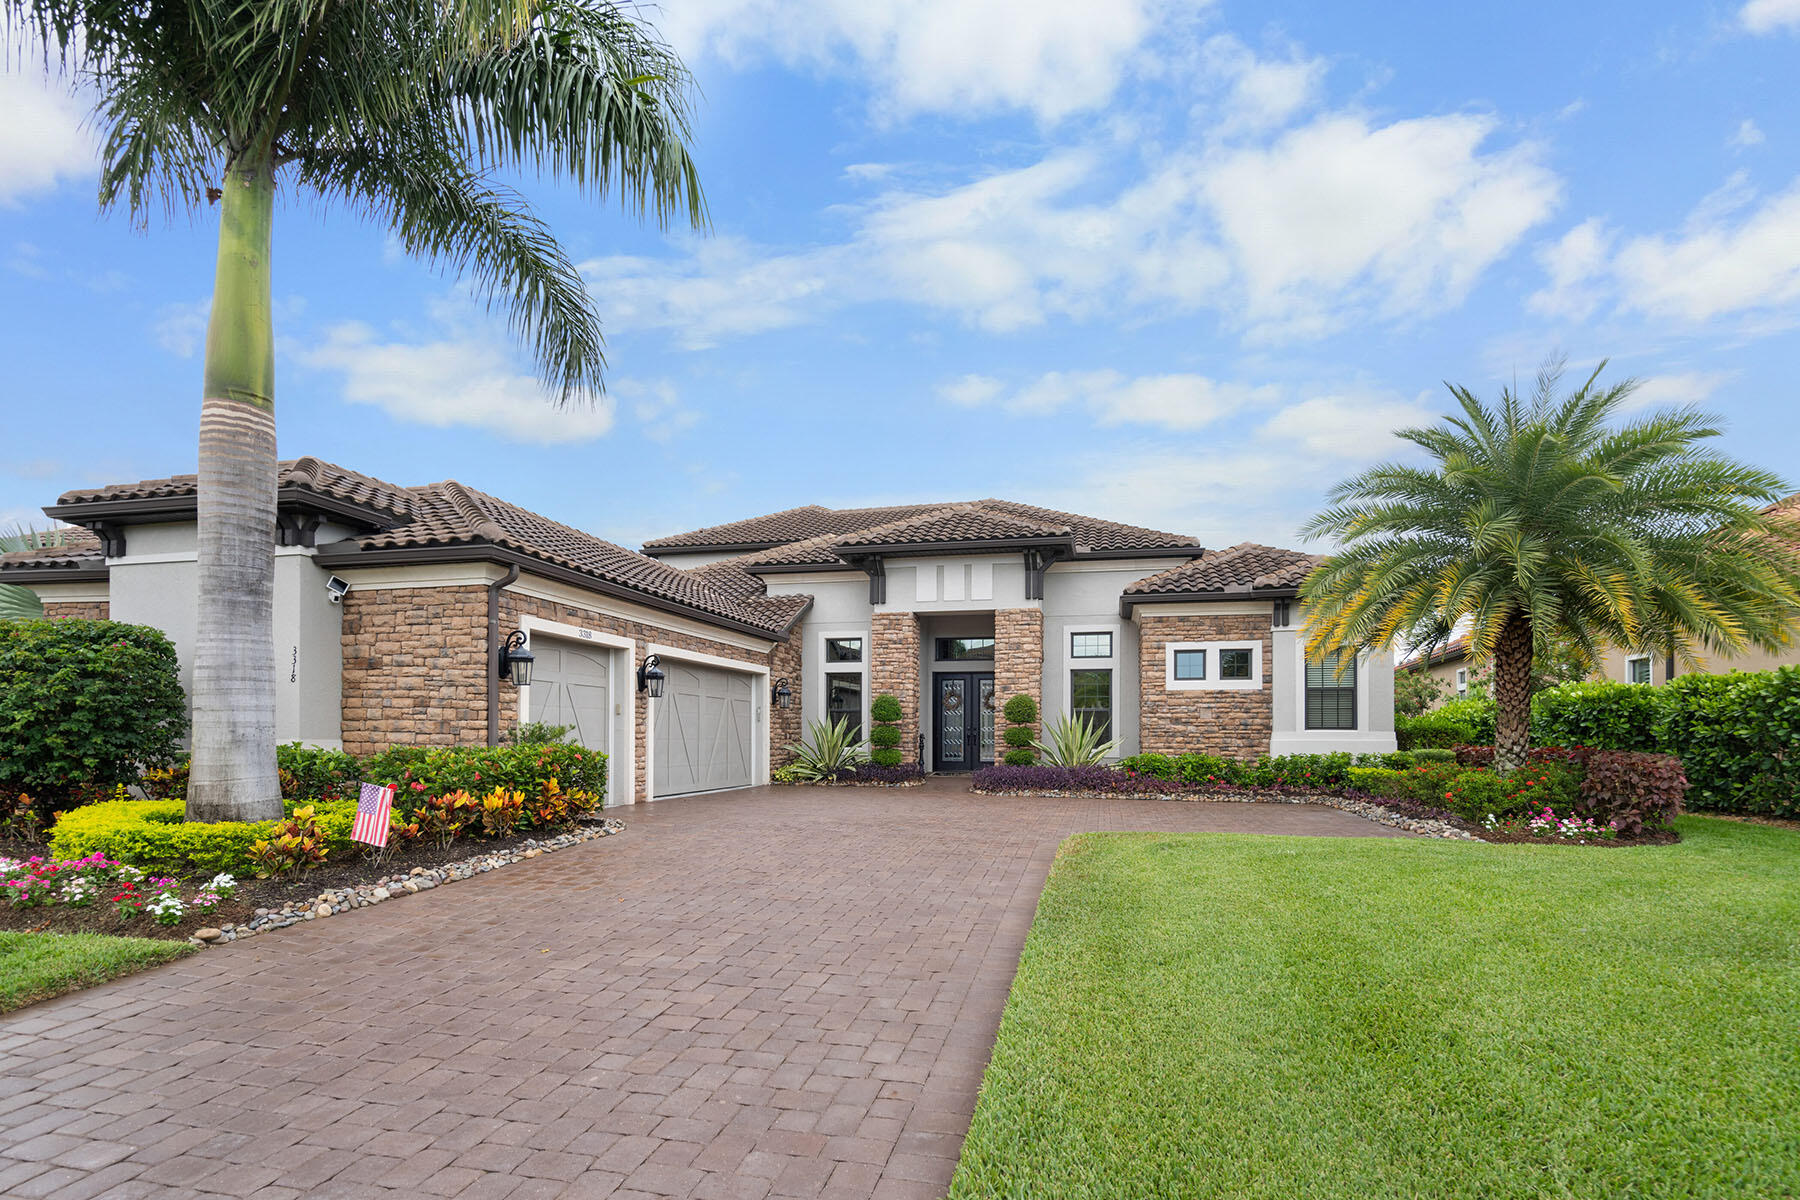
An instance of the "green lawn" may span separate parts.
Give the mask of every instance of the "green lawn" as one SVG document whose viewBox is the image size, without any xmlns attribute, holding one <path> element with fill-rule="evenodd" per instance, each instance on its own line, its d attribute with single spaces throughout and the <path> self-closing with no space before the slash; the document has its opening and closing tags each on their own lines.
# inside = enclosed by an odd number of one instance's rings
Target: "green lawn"
<svg viewBox="0 0 1800 1200">
<path fill-rule="evenodd" d="M 0 1014 L 50 997 L 94 985 L 193 953 L 197 948 L 187 942 L 108 936 L 99 934 L 51 934 L 0 932 Z"/>
<path fill-rule="evenodd" d="M 1800 833 L 1686 816 L 1679 846 L 1599 850 L 1388 839 L 1313 839 L 1215 835 L 1088 834 L 1066 844 L 1039 905 L 951 1197 L 1299 1198 L 1800 1196 Z"/>
</svg>

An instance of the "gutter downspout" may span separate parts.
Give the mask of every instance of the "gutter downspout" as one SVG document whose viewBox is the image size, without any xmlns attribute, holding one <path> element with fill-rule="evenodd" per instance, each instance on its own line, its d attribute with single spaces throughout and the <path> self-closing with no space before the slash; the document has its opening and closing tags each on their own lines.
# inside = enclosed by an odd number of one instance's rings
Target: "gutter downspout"
<svg viewBox="0 0 1800 1200">
<path fill-rule="evenodd" d="M 516 581 L 520 574 L 519 565 L 512 564 L 506 575 L 487 586 L 487 745 L 491 747 L 498 745 L 499 731 L 499 678 L 498 673 L 500 645 L 499 592 Z"/>
</svg>

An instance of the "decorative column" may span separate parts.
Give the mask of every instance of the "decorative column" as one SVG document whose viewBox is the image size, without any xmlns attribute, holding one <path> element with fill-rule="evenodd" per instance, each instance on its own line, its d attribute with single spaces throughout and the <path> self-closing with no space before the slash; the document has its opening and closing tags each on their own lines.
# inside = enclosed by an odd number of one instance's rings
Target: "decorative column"
<svg viewBox="0 0 1800 1200">
<path fill-rule="evenodd" d="M 896 697 L 903 711 L 900 723 L 902 762 L 913 763 L 919 761 L 920 703 L 921 690 L 920 629 L 916 615 L 906 612 L 875 612 L 871 620 L 871 650 L 869 683 L 872 697 L 886 693 Z"/>
<path fill-rule="evenodd" d="M 995 614 L 995 680 L 997 708 L 1002 709 L 1007 701 L 1017 694 L 1028 694 L 1042 709 L 1043 663 L 1043 618 L 1041 609 L 1033 608 L 999 609 Z M 1041 721 L 1032 725 L 1034 736 L 1041 735 Z M 1006 723 L 1001 720 L 996 728 L 1003 728 Z"/>
</svg>

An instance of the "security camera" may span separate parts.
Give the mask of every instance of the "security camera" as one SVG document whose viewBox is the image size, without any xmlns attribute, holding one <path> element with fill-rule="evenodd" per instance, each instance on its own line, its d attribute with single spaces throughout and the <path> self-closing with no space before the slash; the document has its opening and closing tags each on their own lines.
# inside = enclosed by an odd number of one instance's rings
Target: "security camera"
<svg viewBox="0 0 1800 1200">
<path fill-rule="evenodd" d="M 327 580 L 325 586 L 331 603 L 338 604 L 342 602 L 343 598 L 351 589 L 351 585 L 339 577 L 332 575 Z"/>
</svg>

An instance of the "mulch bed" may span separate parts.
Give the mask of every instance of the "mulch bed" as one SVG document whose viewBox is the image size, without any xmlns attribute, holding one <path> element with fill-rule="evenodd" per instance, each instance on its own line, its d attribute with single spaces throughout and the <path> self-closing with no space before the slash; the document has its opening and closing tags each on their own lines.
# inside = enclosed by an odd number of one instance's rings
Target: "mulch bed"
<svg viewBox="0 0 1800 1200">
<path fill-rule="evenodd" d="M 1486 830 L 1477 825 L 1465 823 L 1469 831 L 1479 840 L 1500 844 L 1521 844 L 1591 848 L 1647 846 L 1676 844 L 1681 841 L 1679 834 L 1672 830 L 1645 834 L 1634 837 L 1618 837 L 1610 839 L 1571 839 L 1558 836 L 1538 836 L 1525 832 Z"/>
<path fill-rule="evenodd" d="M 283 904 L 307 900 L 327 890 L 359 886 L 415 868 L 433 868 L 475 856 L 506 851 L 547 835 L 541 831 L 499 839 L 469 838 L 456 840 L 448 848 L 421 844 L 396 849 L 377 863 L 362 855 L 329 861 L 293 880 L 240 878 L 237 892 L 206 915 L 190 915 L 176 925 L 163 925 L 144 915 L 122 920 L 104 896 L 93 905 L 79 907 L 57 904 L 22 909 L 0 905 L 0 931 L 63 933 L 88 932 L 160 939 L 188 939 L 197 929 L 249 922 L 258 908 L 280 909 Z M 0 840 L 0 856 L 22 859 L 50 854 L 47 846 Z M 183 886 L 184 896 L 194 888 Z"/>
</svg>

